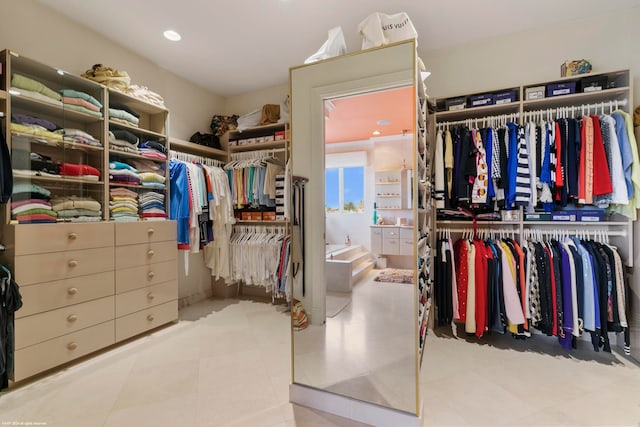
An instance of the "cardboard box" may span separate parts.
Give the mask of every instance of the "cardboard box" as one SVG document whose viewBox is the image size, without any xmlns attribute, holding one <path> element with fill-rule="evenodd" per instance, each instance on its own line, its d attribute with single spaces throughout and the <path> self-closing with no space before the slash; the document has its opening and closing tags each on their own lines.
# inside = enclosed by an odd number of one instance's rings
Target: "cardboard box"
<svg viewBox="0 0 640 427">
<path fill-rule="evenodd" d="M 475 95 L 470 97 L 469 102 L 470 107 L 477 107 L 493 105 L 495 101 L 494 99 L 494 95 L 490 94 L 482 94 L 480 95 Z"/>
<path fill-rule="evenodd" d="M 255 143 L 263 143 L 265 142 L 264 137 L 256 137 L 255 139 Z"/>
<path fill-rule="evenodd" d="M 542 99 L 545 98 L 545 87 L 543 86 L 536 86 L 534 87 L 530 87 L 525 89 L 525 99 L 528 100 Z"/>
<path fill-rule="evenodd" d="M 556 83 L 547 85 L 546 92 L 547 97 L 559 96 L 563 95 L 574 94 L 576 90 L 576 82 L 565 82 L 561 83 Z"/>
<path fill-rule="evenodd" d="M 264 138 L 264 142 L 273 142 L 275 137 L 273 136 L 275 135 L 270 135 L 263 137 Z"/>
<path fill-rule="evenodd" d="M 285 209 L 284 205 L 277 205 L 276 208 L 276 214 L 280 213 L 283 214 Z"/>
<path fill-rule="evenodd" d="M 450 98 L 445 100 L 445 109 L 448 111 L 452 111 L 461 110 L 465 108 L 466 104 L 466 98 L 464 97 L 458 97 L 456 98 Z"/>
<path fill-rule="evenodd" d="M 561 222 L 575 222 L 577 219 L 577 215 L 575 211 L 571 211 L 569 210 L 567 211 L 557 211 L 551 212 L 551 219 L 552 221 Z"/>
<path fill-rule="evenodd" d="M 497 105 L 507 103 L 515 102 L 516 100 L 516 93 L 515 89 L 510 91 L 496 93 L 494 97 L 494 103 Z"/>
<path fill-rule="evenodd" d="M 599 222 L 603 221 L 604 217 L 604 210 L 578 210 L 577 213 L 578 214 L 577 219 L 578 221 L 589 222 Z"/>
<path fill-rule="evenodd" d="M 268 211 L 262 213 L 262 219 L 265 221 L 274 221 L 276 218 L 276 212 Z"/>
<path fill-rule="evenodd" d="M 242 213 L 241 219 L 244 220 L 250 220 L 252 219 L 251 214 L 251 212 L 242 212 L 241 215 Z"/>
<path fill-rule="evenodd" d="M 262 219 L 262 212 L 249 212 L 250 214 L 250 219 L 256 221 L 261 221 Z"/>
<path fill-rule="evenodd" d="M 285 220 L 285 216 L 282 214 L 278 215 L 278 213 L 275 218 L 276 221 L 283 221 Z"/>
<path fill-rule="evenodd" d="M 274 140 L 277 141 L 286 139 L 286 135 L 285 131 L 276 131 L 274 135 Z"/>
</svg>

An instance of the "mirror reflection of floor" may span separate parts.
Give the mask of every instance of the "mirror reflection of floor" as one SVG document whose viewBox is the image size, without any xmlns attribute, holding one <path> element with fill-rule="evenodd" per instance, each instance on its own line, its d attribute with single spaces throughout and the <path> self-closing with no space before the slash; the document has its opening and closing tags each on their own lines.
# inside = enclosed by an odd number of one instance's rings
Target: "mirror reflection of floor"
<svg viewBox="0 0 640 427">
<path fill-rule="evenodd" d="M 381 270 L 373 270 L 353 287 L 350 300 L 334 317 L 328 317 L 325 326 L 312 325 L 294 335 L 296 382 L 309 385 L 358 399 L 406 411 L 415 410 L 415 361 L 414 312 L 406 309 L 412 305 L 414 285 L 408 284 L 377 282 L 373 280 Z M 341 296 L 332 292 L 331 296 Z"/>
</svg>

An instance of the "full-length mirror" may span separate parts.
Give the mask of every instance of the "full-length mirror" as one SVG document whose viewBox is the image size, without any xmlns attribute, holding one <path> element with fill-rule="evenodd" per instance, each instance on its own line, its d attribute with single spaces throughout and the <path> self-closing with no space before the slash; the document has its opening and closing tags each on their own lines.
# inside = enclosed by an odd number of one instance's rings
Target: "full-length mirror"
<svg viewBox="0 0 640 427">
<path fill-rule="evenodd" d="M 296 109 L 296 95 L 302 94 L 292 70 L 293 151 L 292 155 L 294 182 L 301 177 L 307 178 L 304 195 L 294 187 L 292 202 L 303 220 L 293 226 L 292 252 L 298 243 L 305 252 L 294 280 L 293 296 L 303 307 L 308 317 L 307 327 L 293 331 L 293 382 L 325 391 L 413 414 L 418 412 L 416 290 L 414 172 L 416 154 L 415 131 L 415 94 L 412 43 L 407 50 L 390 52 L 391 57 L 385 57 L 385 49 L 315 65 L 331 72 L 335 78 L 323 85 L 308 87 L 305 104 L 311 103 L 306 131 L 295 121 L 305 114 Z M 366 77 L 349 80 L 341 60 L 360 65 Z M 394 60 L 396 69 L 375 75 L 375 69 Z M 373 74 L 365 66 L 370 60 L 375 62 Z M 309 140 L 302 134 L 309 130 L 313 136 Z M 372 53 L 377 58 L 365 58 Z"/>
</svg>

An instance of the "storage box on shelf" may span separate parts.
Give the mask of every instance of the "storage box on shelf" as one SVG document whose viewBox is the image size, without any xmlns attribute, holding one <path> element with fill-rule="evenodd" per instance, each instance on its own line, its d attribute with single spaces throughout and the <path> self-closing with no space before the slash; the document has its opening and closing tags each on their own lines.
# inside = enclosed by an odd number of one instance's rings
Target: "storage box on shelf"
<svg viewBox="0 0 640 427">
<path fill-rule="evenodd" d="M 278 123 L 248 128 L 241 131 L 236 130 L 228 132 L 221 140 L 223 146 L 227 145 L 230 152 L 250 151 L 260 149 L 283 148 L 287 146 L 289 139 L 289 131 L 287 123 Z"/>
</svg>

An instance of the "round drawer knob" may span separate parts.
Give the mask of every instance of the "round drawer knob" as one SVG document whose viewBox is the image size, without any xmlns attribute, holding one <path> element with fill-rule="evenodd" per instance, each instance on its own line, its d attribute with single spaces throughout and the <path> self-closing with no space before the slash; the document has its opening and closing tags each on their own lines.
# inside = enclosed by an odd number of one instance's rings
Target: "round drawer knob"
<svg viewBox="0 0 640 427">
<path fill-rule="evenodd" d="M 150 257 L 154 256 L 155 253 L 154 250 L 150 250 L 152 249 L 148 250 L 147 255 Z"/>
<path fill-rule="evenodd" d="M 77 238 L 77 234 L 73 232 L 68 234 L 68 239 L 71 240 L 76 240 Z"/>
<path fill-rule="evenodd" d="M 76 267 L 78 265 L 78 261 L 74 260 L 70 260 L 68 263 L 69 267 Z"/>
<path fill-rule="evenodd" d="M 78 348 L 78 344 L 75 342 L 71 342 L 67 344 L 68 351 L 69 350 L 74 350 Z"/>
<path fill-rule="evenodd" d="M 67 290 L 67 291 L 69 295 L 74 295 L 78 293 L 78 289 L 76 287 L 72 287 Z"/>
<path fill-rule="evenodd" d="M 152 271 L 148 272 L 148 276 L 147 274 L 149 280 L 153 279 L 155 275 L 156 274 Z"/>
<path fill-rule="evenodd" d="M 147 294 L 147 298 L 150 300 L 153 300 L 155 297 L 151 292 Z"/>
<path fill-rule="evenodd" d="M 153 235 L 155 232 L 156 231 L 152 228 L 149 228 L 147 231 L 147 232 L 149 235 Z"/>
<path fill-rule="evenodd" d="M 151 322 L 152 321 L 154 320 L 154 316 L 151 314 L 149 314 L 146 318 L 147 320 Z"/>
<path fill-rule="evenodd" d="M 67 319 L 68 322 L 74 322 L 78 320 L 78 319 L 77 315 L 73 314 L 72 314 L 68 316 Z"/>
</svg>

